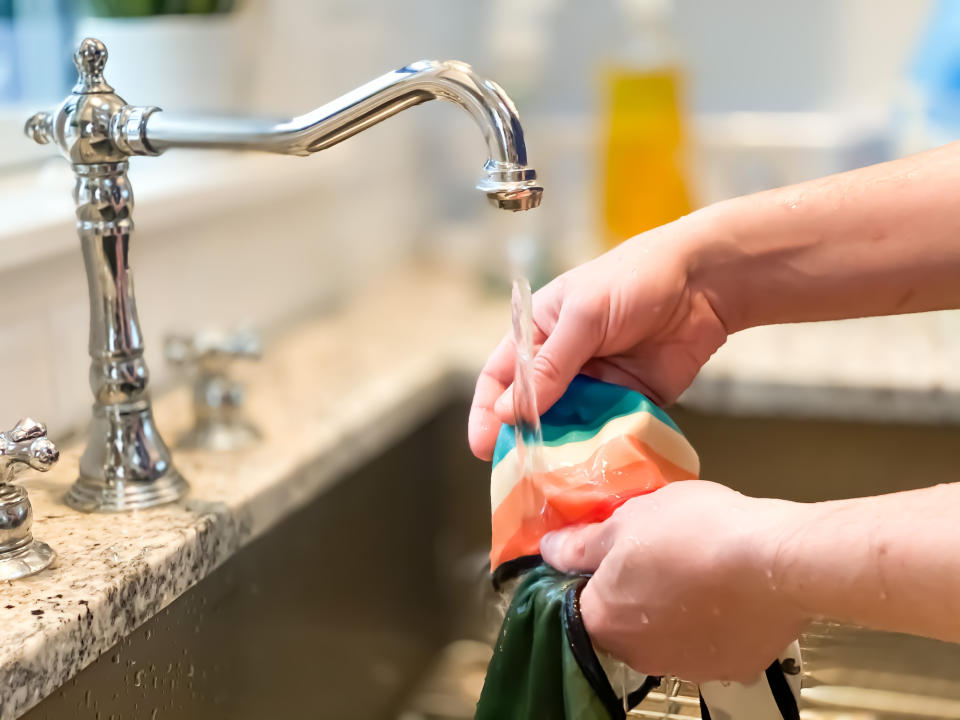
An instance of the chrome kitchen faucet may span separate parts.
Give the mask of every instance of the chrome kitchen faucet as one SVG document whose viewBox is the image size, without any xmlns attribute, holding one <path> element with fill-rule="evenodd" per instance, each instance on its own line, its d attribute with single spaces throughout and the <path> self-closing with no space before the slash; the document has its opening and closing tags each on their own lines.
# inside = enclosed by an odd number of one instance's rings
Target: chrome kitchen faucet
<svg viewBox="0 0 960 720">
<path fill-rule="evenodd" d="M 108 52 L 100 40 L 84 39 L 73 57 L 80 76 L 69 97 L 53 111 L 36 113 L 25 125 L 26 135 L 42 145 L 53 141 L 72 164 L 76 179 L 74 193 L 78 230 L 88 279 L 90 303 L 90 381 L 95 399 L 89 440 L 80 462 L 79 477 L 68 492 L 67 503 L 80 510 L 115 511 L 147 507 L 179 499 L 189 487 L 172 463 L 170 452 L 155 425 L 148 389 L 148 377 L 128 258 L 132 221 L 133 197 L 127 176 L 128 156 L 156 156 L 173 147 L 254 150 L 303 156 L 326 149 L 408 108 L 437 98 L 458 104 L 472 116 L 484 135 L 489 156 L 477 186 L 499 209 L 525 210 L 539 206 L 542 192 L 534 169 L 528 166 L 522 127 L 514 104 L 498 85 L 477 75 L 468 65 L 457 61 L 420 61 L 386 74 L 306 114 L 292 119 L 216 118 L 181 116 L 152 107 L 126 105 L 102 76 Z"/>
</svg>

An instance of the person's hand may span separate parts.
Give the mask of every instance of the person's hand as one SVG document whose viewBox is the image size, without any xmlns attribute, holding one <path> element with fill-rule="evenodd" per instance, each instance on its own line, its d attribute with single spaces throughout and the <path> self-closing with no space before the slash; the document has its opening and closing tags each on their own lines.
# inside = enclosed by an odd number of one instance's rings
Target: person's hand
<svg viewBox="0 0 960 720">
<path fill-rule="evenodd" d="M 607 253 L 556 278 L 533 296 L 534 341 L 536 354 L 533 365 L 537 406 L 541 415 L 560 397 L 574 376 L 581 371 L 596 378 L 639 390 L 659 405 L 670 404 L 685 390 L 707 359 L 725 342 L 728 333 L 707 292 L 693 280 L 694 254 L 704 237 L 715 231 L 706 216 L 696 213 L 636 237 Z M 469 438 L 472 451 L 482 459 L 490 460 L 501 422 L 514 423 L 512 388 L 516 352 L 511 333 L 506 336 L 489 358 L 478 379 L 469 422 Z"/>
<path fill-rule="evenodd" d="M 651 494 L 626 501 L 606 522 L 551 533 L 544 537 L 540 548 L 546 562 L 563 571 L 595 572 L 581 594 L 581 610 L 585 626 L 594 643 L 638 671 L 652 675 L 673 674 L 696 683 L 711 680 L 753 681 L 800 633 L 809 618 L 777 585 L 786 569 L 778 567 L 782 546 L 790 541 L 790 528 L 797 528 L 803 505 L 777 500 L 749 498 L 718 484 L 701 481 L 684 481 L 671 484 Z"/>
</svg>

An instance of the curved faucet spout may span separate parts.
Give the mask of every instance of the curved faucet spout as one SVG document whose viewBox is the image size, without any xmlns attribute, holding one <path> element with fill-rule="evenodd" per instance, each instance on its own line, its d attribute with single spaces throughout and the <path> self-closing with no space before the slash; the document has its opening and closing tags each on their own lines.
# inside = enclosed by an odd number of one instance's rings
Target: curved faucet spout
<svg viewBox="0 0 960 720">
<path fill-rule="evenodd" d="M 88 279 L 90 310 L 90 383 L 95 399 L 93 420 L 86 449 L 79 461 L 79 476 L 66 497 L 69 505 L 81 510 L 117 511 L 149 507 L 178 500 L 188 489 L 154 420 L 148 385 L 149 380 L 129 261 L 133 218 L 133 194 L 127 174 L 130 155 L 157 155 L 170 148 L 227 148 L 307 155 L 334 145 L 411 106 L 436 98 L 452 101 L 469 112 L 482 131 L 490 154 L 478 185 L 500 209 L 524 210 L 538 206 L 542 192 L 533 169 L 528 167 L 523 133 L 514 104 L 497 85 L 476 75 L 469 66 L 458 62 L 419 62 L 383 76 L 306 115 L 288 120 L 181 117 L 154 107 L 128 105 L 103 77 L 108 55 L 104 42 L 86 37 L 73 56 L 79 79 L 70 94 L 54 110 L 37 112 L 26 121 L 25 134 L 37 144 L 54 144 L 71 164 L 76 178 L 74 190 L 77 224 Z"/>
<path fill-rule="evenodd" d="M 523 131 L 515 105 L 497 84 L 476 74 L 469 65 L 456 61 L 420 61 L 386 74 L 304 115 L 287 120 L 184 116 L 152 109 L 131 109 L 128 122 L 118 122 L 115 142 L 135 154 L 156 155 L 170 148 L 220 148 L 263 151 L 304 156 L 330 147 L 408 108 L 433 99 L 441 99 L 455 103 L 469 112 L 483 134 L 489 156 L 477 186 L 500 208 L 525 211 L 539 204 L 542 191 L 534 169 L 528 166 Z"/>
</svg>

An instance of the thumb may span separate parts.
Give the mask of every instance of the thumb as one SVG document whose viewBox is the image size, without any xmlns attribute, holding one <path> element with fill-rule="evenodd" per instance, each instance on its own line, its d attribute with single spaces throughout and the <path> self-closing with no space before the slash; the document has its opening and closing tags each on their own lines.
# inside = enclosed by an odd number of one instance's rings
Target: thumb
<svg viewBox="0 0 960 720">
<path fill-rule="evenodd" d="M 577 313 L 569 311 L 561 314 L 555 327 L 532 360 L 533 377 L 538 413 L 543 414 L 562 396 L 567 387 L 583 366 L 593 355 L 596 349 L 592 337 L 584 337 L 584 327 L 577 319 Z M 496 401 L 494 411 L 502 421 L 510 424 L 514 422 L 513 384 Z"/>
<path fill-rule="evenodd" d="M 613 544 L 615 526 L 611 520 L 603 522 L 555 531 L 547 534 L 542 538 L 540 548 L 543 559 L 551 566 L 563 572 L 591 572 L 597 569 L 603 559 L 609 552 Z"/>
</svg>

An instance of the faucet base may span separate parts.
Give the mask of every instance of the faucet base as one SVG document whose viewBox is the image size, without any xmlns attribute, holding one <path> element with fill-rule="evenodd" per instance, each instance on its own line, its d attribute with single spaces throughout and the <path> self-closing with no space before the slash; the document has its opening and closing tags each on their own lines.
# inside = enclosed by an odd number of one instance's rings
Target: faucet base
<svg viewBox="0 0 960 720">
<path fill-rule="evenodd" d="M 65 498 L 66 504 L 74 509 L 85 512 L 121 512 L 131 510 L 144 509 L 155 506 L 175 502 L 185 496 L 189 489 L 188 482 L 172 467 L 167 474 L 148 483 L 116 481 L 107 484 L 102 478 L 86 477 L 81 476 L 73 485 Z"/>
<path fill-rule="evenodd" d="M 261 435 L 257 428 L 250 423 L 243 420 L 228 422 L 198 422 L 196 426 L 179 437 L 176 443 L 177 449 L 192 450 L 205 450 L 219 452 L 228 452 L 253 446 L 261 439 Z"/>
<path fill-rule="evenodd" d="M 35 574 L 48 567 L 56 557 L 56 553 L 48 544 L 32 539 L 27 545 L 14 550 L 0 552 L 0 581 L 9 581 Z"/>
<path fill-rule="evenodd" d="M 189 485 L 173 464 L 170 451 L 157 430 L 148 398 L 143 398 L 132 407 L 95 406 L 89 441 L 80 462 L 80 476 L 70 489 L 64 501 L 71 507 L 84 512 L 115 512 L 147 508 L 180 500 L 188 491 Z"/>
</svg>

